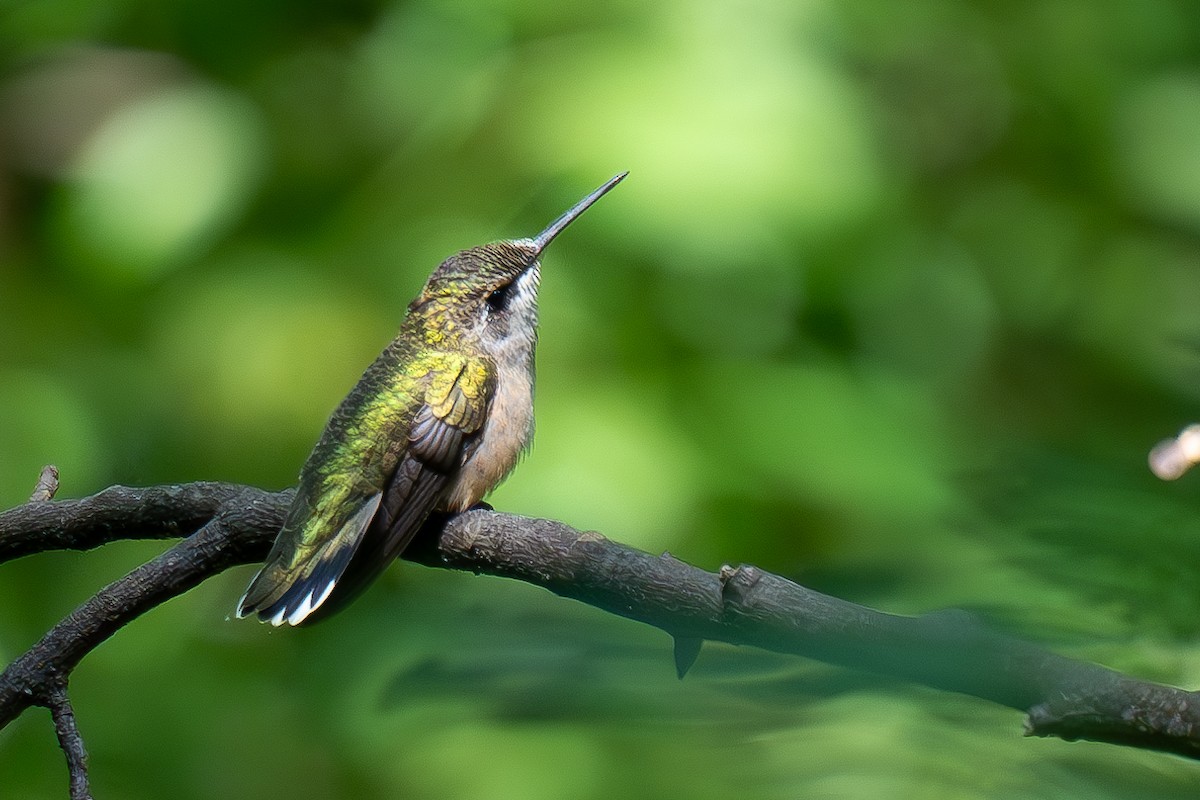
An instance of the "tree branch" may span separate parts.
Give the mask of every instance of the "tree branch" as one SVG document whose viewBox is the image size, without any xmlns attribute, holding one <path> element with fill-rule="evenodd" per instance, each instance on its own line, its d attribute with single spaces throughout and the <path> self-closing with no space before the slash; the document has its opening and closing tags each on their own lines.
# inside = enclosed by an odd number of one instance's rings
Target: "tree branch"
<svg viewBox="0 0 1200 800">
<path fill-rule="evenodd" d="M 678 638 L 721 641 L 799 655 L 834 664 L 900 678 L 934 688 L 962 693 L 1027 712 L 1026 734 L 1092 740 L 1165 751 L 1200 759 L 1200 694 L 1136 679 L 1100 666 L 1063 657 L 1022 641 L 989 631 L 970 613 L 952 610 L 911 617 L 888 614 L 811 590 L 753 566 L 724 567 L 715 575 L 665 554 L 657 557 L 611 541 L 595 533 L 582 533 L 556 521 L 474 511 L 455 517 L 432 544 L 427 540 L 405 557 L 423 563 L 518 579 L 620 615 L 659 627 Z"/>
<path fill-rule="evenodd" d="M 30 503 L 5 512 L 0 530 L 0 564 L 26 555 L 54 550 L 89 550 L 116 540 L 178 538 L 190 535 L 246 489 L 239 485 L 208 482 L 140 488 L 113 486 L 83 499 L 51 502 L 40 496 L 41 480 Z"/>
<path fill-rule="evenodd" d="M 1200 697 L 1195 693 L 1139 680 L 1093 664 L 1068 659 L 1022 641 L 988 631 L 970 614 L 952 611 L 909 617 L 888 614 L 813 591 L 753 566 L 725 567 L 713 574 L 665 554 L 657 557 L 555 521 L 477 510 L 429 525 L 404 557 L 426 565 L 513 578 L 665 630 L 678 640 L 677 663 L 684 672 L 699 640 L 714 640 L 790 653 L 969 695 L 1027 712 L 1026 732 L 1030 735 L 1092 740 L 1200 757 Z M 37 500 L 0 514 L 0 563 L 50 549 L 89 549 L 117 539 L 187 537 L 171 549 L 98 592 L 0 673 L 0 729 L 33 704 L 51 708 L 71 768 L 73 796 L 87 797 L 83 749 L 65 693 L 67 677 L 87 653 L 141 614 L 232 566 L 263 560 L 293 496 L 219 482 L 137 489 L 114 487 L 78 501 Z"/>
<path fill-rule="evenodd" d="M 262 560 L 282 522 L 292 492 L 273 494 L 241 486 L 230 495 L 228 485 L 214 484 L 217 492 L 229 497 L 196 532 L 152 560 L 105 587 L 51 629 L 37 644 L 10 664 L 0 676 L 0 729 L 31 705 L 50 705 L 50 693 L 67 678 L 83 657 L 125 625 L 152 608 L 232 566 Z M 121 538 L 159 538 L 166 521 L 150 514 L 163 525 L 146 524 L 142 515 L 123 537 L 115 529 L 116 510 L 124 504 L 132 508 L 142 492 L 115 487 L 87 499 L 52 504 L 65 510 L 56 517 L 60 527 L 50 532 L 47 549 L 91 549 L 102 538 L 105 542 Z M 0 563 L 5 562 L 3 542 L 16 530 L 16 538 L 31 539 L 30 531 L 22 527 L 46 516 L 30 511 L 34 503 L 0 514 Z M 188 487 L 161 487 L 145 492 L 158 501 L 164 497 L 193 498 L 199 484 Z M 75 532 L 81 545 L 73 548 L 63 531 Z M 182 517 L 194 519 L 200 515 L 196 510 L 180 509 Z M 102 537 L 88 526 L 87 517 L 103 528 Z"/>
<path fill-rule="evenodd" d="M 82 738 L 77 727 L 73 709 L 65 685 L 60 685 L 50 692 L 50 709 L 60 746 L 66 756 L 70 779 L 69 789 L 71 800 L 92 800 L 87 769 L 87 755 Z"/>
</svg>

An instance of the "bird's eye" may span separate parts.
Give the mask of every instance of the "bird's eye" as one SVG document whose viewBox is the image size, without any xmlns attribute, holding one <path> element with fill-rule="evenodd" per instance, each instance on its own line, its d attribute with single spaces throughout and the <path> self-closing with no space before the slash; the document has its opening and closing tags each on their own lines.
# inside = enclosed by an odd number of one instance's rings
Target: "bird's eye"
<svg viewBox="0 0 1200 800">
<path fill-rule="evenodd" d="M 510 282 L 499 287 L 494 290 L 487 296 L 486 301 L 490 308 L 494 311 L 500 311 L 504 309 L 508 302 L 513 284 Z"/>
</svg>

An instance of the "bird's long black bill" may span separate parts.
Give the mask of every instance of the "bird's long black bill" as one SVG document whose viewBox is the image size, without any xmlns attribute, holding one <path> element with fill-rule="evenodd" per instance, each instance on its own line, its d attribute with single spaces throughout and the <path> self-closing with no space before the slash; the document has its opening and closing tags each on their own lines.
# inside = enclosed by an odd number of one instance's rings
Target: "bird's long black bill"
<svg viewBox="0 0 1200 800">
<path fill-rule="evenodd" d="M 589 194 L 549 225 L 546 229 L 533 240 L 539 254 L 557 235 L 601 197 L 623 180 L 629 173 L 623 171 Z"/>
</svg>

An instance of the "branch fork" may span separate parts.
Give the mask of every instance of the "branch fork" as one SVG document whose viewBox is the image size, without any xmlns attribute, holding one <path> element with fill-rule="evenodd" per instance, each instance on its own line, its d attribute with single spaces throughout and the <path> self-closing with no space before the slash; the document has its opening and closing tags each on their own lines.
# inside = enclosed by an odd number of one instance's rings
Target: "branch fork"
<svg viewBox="0 0 1200 800">
<path fill-rule="evenodd" d="M 713 574 L 664 553 L 658 557 L 552 520 L 526 518 L 480 508 L 429 524 L 403 557 L 424 565 L 517 579 L 619 615 L 660 628 L 673 637 L 675 669 L 682 678 L 698 657 L 705 639 L 789 653 L 979 698 L 1026 712 L 1026 735 L 1091 740 L 1200 758 L 1200 694 L 1132 678 L 1092 663 L 1076 661 L 986 629 L 974 616 L 953 610 L 912 617 L 892 615 L 816 592 L 754 566 L 726 565 Z M 32 705 L 49 708 L 69 769 L 71 799 L 90 798 L 86 754 L 66 688 L 70 675 L 88 653 L 138 616 L 233 566 L 264 559 L 293 498 L 293 491 L 273 492 L 235 484 L 204 483 L 138 488 L 114 486 L 81 500 L 56 501 L 57 470 L 44 468 L 29 503 L 0 514 L 0 562 L 58 549 L 88 550 L 119 539 L 182 539 L 162 554 L 97 592 L 0 673 L 0 730 Z"/>
</svg>

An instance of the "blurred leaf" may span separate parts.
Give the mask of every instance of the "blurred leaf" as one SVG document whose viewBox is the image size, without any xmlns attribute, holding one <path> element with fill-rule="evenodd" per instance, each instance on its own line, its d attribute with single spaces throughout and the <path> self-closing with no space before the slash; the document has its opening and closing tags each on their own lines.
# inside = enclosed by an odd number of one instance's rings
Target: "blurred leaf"
<svg viewBox="0 0 1200 800">
<path fill-rule="evenodd" d="M 107 282 L 123 283 L 154 278 L 197 253 L 235 222 L 247 204 L 263 167 L 262 131 L 253 109 L 243 98 L 212 87 L 191 87 L 159 93 L 116 110 L 81 150 L 64 194 L 59 229 L 74 242 L 73 256 Z"/>
<path fill-rule="evenodd" d="M 1146 211 L 1195 227 L 1200 224 L 1200 147 L 1192 133 L 1200 123 L 1200 73 L 1160 75 L 1142 83 L 1129 93 L 1116 117 L 1117 153 L 1123 178 L 1132 190 L 1133 197 Z"/>
</svg>

